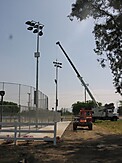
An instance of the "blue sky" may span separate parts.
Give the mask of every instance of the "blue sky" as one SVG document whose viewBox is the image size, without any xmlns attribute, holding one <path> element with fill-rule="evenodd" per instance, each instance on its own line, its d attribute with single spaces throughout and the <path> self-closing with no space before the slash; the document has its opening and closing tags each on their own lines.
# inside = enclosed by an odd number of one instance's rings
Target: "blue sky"
<svg viewBox="0 0 122 163">
<path fill-rule="evenodd" d="M 55 85 L 54 81 L 55 77 L 55 69 L 53 63 L 56 59 L 63 64 L 62 69 L 59 69 L 58 92 L 59 104 L 59 108 L 69 108 L 75 102 L 84 100 L 84 89 L 81 84 L 75 73 L 66 59 L 64 55 L 60 49 L 56 44 L 57 41 L 60 41 L 62 45 L 68 54 L 83 78 L 85 82 L 89 84 L 89 87 L 97 101 L 103 102 L 103 104 L 111 102 L 117 103 L 122 98 L 117 94 L 115 94 L 115 90 L 112 83 L 112 75 L 109 67 L 102 69 L 97 61 L 97 56 L 93 50 L 95 47 L 94 37 L 92 33 L 93 27 L 93 20 L 91 19 L 80 22 L 78 20 L 70 21 L 67 16 L 71 13 L 71 6 L 74 0 L 50 0 L 36 0 L 32 1 L 28 0 L 10 0 L 12 1 L 4 0 L 0 0 L 0 18 L 1 22 L 0 31 L 0 81 L 13 82 L 34 86 L 35 86 L 35 71 L 36 61 L 34 57 L 34 53 L 36 50 L 36 36 L 31 32 L 27 30 L 27 26 L 24 24 L 28 20 L 33 20 L 38 21 L 45 25 L 43 30 L 44 34 L 40 39 L 40 48 L 41 56 L 39 60 L 39 89 L 46 94 L 49 98 L 49 106 L 50 108 L 55 106 Z M 90 99 L 87 94 L 87 99 Z"/>
</svg>

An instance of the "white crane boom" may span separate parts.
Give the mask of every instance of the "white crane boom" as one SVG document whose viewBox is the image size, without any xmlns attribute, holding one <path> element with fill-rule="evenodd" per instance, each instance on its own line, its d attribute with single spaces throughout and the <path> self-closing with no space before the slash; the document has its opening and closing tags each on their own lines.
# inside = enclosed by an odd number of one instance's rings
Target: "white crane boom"
<svg viewBox="0 0 122 163">
<path fill-rule="evenodd" d="M 94 103 L 95 107 L 99 107 L 99 106 L 91 92 L 87 86 L 87 84 L 86 84 L 78 71 L 69 57 L 61 45 L 59 41 L 55 43 L 58 45 L 59 45 L 59 46 L 65 55 L 72 67 L 77 75 L 78 79 L 79 79 L 86 90 Z"/>
</svg>

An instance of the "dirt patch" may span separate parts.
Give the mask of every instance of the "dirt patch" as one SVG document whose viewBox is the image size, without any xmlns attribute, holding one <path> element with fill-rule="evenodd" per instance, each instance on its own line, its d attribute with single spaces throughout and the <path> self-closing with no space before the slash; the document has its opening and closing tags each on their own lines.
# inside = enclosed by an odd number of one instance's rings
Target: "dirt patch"
<svg viewBox="0 0 122 163">
<path fill-rule="evenodd" d="M 16 146 L 15 146 L 11 144 L 1 144 L 0 147 L 0 163 L 13 163 L 11 162 L 17 163 L 21 160 L 22 161 L 26 160 L 30 163 L 49 163 L 47 162 L 54 163 L 78 163 L 76 162 L 83 163 L 114 163 L 118 163 L 122 162 L 121 152 L 122 150 L 122 135 L 116 135 L 96 125 L 93 126 L 93 130 L 92 131 L 85 129 L 79 128 L 75 133 L 72 129 L 72 124 L 70 124 L 67 128 L 62 137 L 62 141 L 56 144 L 58 145 L 54 147 L 53 143 L 42 142 L 20 143 Z"/>
</svg>

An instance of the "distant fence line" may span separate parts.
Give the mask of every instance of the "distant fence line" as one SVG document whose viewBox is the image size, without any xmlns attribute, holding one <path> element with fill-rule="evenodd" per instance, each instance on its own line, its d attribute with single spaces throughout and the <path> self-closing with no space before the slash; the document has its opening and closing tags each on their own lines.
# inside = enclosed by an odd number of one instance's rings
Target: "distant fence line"
<svg viewBox="0 0 122 163">
<path fill-rule="evenodd" d="M 28 106 L 19 106 L 20 108 L 21 109 L 17 112 L 16 113 L 14 109 L 13 112 L 12 109 L 8 112 L 5 112 L 5 108 L 10 106 L 8 106 L 6 105 L 4 106 L 3 104 L 2 109 L 3 110 L 2 117 L 2 122 L 19 122 L 28 123 L 32 122 L 34 123 L 38 122 L 36 123 L 43 122 L 49 122 L 60 121 L 61 119 L 61 114 L 58 112 L 52 111 L 50 110 L 38 109 L 38 111 L 36 107 L 32 107 L 28 108 Z M 11 106 L 12 107 L 14 108 L 14 106 Z M 1 105 L 0 108 L 1 110 Z"/>
<path fill-rule="evenodd" d="M 33 107 L 35 106 L 34 101 L 34 92 L 36 89 L 34 87 L 22 84 L 14 83 L 4 82 L 0 82 L 0 90 L 4 90 L 5 92 L 4 101 L 9 101 L 17 103 L 19 105 L 24 106 Z M 39 102 L 38 100 L 38 105 L 40 109 L 46 109 L 47 111 L 48 107 L 48 96 L 43 93 L 40 91 L 38 91 L 38 96 Z"/>
</svg>

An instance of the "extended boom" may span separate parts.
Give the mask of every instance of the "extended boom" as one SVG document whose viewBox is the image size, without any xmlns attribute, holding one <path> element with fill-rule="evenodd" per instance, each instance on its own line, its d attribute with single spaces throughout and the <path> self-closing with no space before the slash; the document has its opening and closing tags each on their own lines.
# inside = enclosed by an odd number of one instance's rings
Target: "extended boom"
<svg viewBox="0 0 122 163">
<path fill-rule="evenodd" d="M 55 43 L 58 45 L 59 45 L 59 46 L 65 55 L 72 67 L 77 75 L 77 76 L 81 82 L 83 86 L 84 86 L 87 91 L 89 95 L 93 101 L 95 105 L 95 107 L 99 107 L 98 103 L 96 101 L 91 92 L 85 83 L 79 72 L 77 70 L 73 63 L 65 51 L 61 45 L 59 41 Z"/>
</svg>

